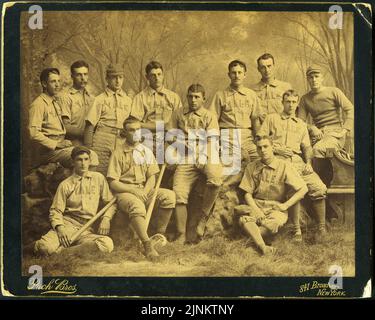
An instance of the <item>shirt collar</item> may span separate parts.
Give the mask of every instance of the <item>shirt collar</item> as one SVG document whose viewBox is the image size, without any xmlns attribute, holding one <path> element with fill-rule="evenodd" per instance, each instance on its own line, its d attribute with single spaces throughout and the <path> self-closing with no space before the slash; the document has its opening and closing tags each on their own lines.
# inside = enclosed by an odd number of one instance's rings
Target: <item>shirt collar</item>
<svg viewBox="0 0 375 320">
<path fill-rule="evenodd" d="M 267 166 L 275 170 L 276 169 L 277 169 L 279 162 L 279 161 L 275 156 L 274 159 L 270 164 L 264 166 Z"/>
<path fill-rule="evenodd" d="M 147 93 L 152 96 L 153 95 L 158 94 L 163 95 L 167 95 L 167 91 L 165 87 L 164 86 L 158 91 L 157 91 L 149 86 L 146 89 Z"/>
<path fill-rule="evenodd" d="M 126 95 L 126 93 L 121 89 L 116 92 L 115 92 L 108 87 L 106 87 L 105 91 L 108 96 L 111 96 L 116 94 L 120 96 L 121 96 L 121 97 Z"/>
<path fill-rule="evenodd" d="M 326 87 L 322 86 L 316 91 L 315 91 L 311 89 L 309 92 L 310 94 L 314 95 L 322 92 Z"/>
<path fill-rule="evenodd" d="M 145 149 L 145 148 L 142 143 L 140 143 L 135 146 L 129 144 L 125 141 L 123 144 L 123 150 L 125 153 L 134 152 L 132 151 L 137 151 L 143 153 L 144 153 Z"/>
<path fill-rule="evenodd" d="M 85 89 L 87 88 L 85 88 L 81 90 L 76 89 L 73 87 L 72 86 L 69 90 L 70 95 L 71 94 L 82 93 L 82 92 L 87 95 L 90 96 L 89 92 Z"/>
<path fill-rule="evenodd" d="M 256 173 L 257 173 L 261 172 L 265 167 L 270 168 L 274 170 L 278 167 L 279 161 L 276 157 L 275 157 L 273 161 L 269 164 L 268 165 L 263 163 L 262 161 L 259 161 L 257 166 L 256 169 Z"/>
<path fill-rule="evenodd" d="M 85 177 L 83 178 L 92 178 L 92 173 L 93 172 L 89 171 L 82 177 L 83 176 L 81 176 L 75 173 L 72 174 L 72 176 L 74 180 L 75 181 L 79 181 L 83 179 L 81 178 Z"/>
<path fill-rule="evenodd" d="M 265 86 L 269 85 L 273 87 L 277 87 L 279 85 L 279 81 L 275 78 L 274 79 L 269 82 L 270 83 L 265 83 L 262 79 L 259 81 L 258 86 L 263 87 L 267 87 Z"/>
<path fill-rule="evenodd" d="M 297 117 L 292 115 L 290 115 L 290 116 L 284 113 L 284 112 L 281 114 L 281 118 L 284 120 L 289 119 L 289 118 L 295 121 L 296 122 L 298 122 Z"/>
<path fill-rule="evenodd" d="M 204 114 L 204 110 L 202 109 L 205 107 L 201 107 L 200 109 L 193 111 L 188 108 L 190 107 L 184 107 L 183 110 L 183 114 L 186 115 L 190 113 L 194 113 L 199 116 L 202 116 Z"/>
<path fill-rule="evenodd" d="M 53 104 L 51 103 L 56 102 L 56 98 L 54 97 L 52 97 L 45 93 L 43 93 L 42 92 L 41 97 L 47 104 L 49 103 Z"/>
<path fill-rule="evenodd" d="M 240 88 L 242 89 L 236 90 L 230 86 L 228 86 L 226 90 L 231 94 L 234 95 L 236 93 L 238 93 L 242 95 L 246 95 L 246 89 L 243 85 L 243 87 Z"/>
</svg>

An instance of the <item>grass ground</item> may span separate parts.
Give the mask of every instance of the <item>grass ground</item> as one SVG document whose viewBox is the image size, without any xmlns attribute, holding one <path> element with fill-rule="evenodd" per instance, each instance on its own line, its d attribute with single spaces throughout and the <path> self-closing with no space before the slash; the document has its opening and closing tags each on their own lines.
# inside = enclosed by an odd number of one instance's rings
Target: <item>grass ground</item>
<svg viewBox="0 0 375 320">
<path fill-rule="evenodd" d="M 245 238 L 231 239 L 221 235 L 207 239 L 195 245 L 177 245 L 172 242 L 160 249 L 160 259 L 156 262 L 148 262 L 139 250 L 138 242 L 129 240 L 119 244 L 111 254 L 104 254 L 95 252 L 71 252 L 67 250 L 59 255 L 54 255 L 47 258 L 36 258 L 29 254 L 24 254 L 23 265 L 23 274 L 28 274 L 28 266 L 35 264 L 42 265 L 44 276 L 159 276 L 163 277 L 188 276 L 240 276 L 329 276 L 328 270 L 331 265 L 338 265 L 342 267 L 344 276 L 355 276 L 355 244 L 354 229 L 346 226 L 341 225 L 332 227 L 325 243 L 321 244 L 314 243 L 312 232 L 304 232 L 304 242 L 300 244 L 292 243 L 285 229 L 273 240 L 273 244 L 278 250 L 275 255 L 262 257 Z"/>
</svg>

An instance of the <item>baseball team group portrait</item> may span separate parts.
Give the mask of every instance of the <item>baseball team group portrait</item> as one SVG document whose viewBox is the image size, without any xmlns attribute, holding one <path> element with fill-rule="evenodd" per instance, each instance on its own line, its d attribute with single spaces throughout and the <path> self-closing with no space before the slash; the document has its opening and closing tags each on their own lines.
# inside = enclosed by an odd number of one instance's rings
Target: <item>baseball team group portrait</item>
<svg viewBox="0 0 375 320">
<path fill-rule="evenodd" d="M 28 12 L 22 12 L 20 30 L 21 60 L 22 234 L 22 271 L 25 275 L 32 264 L 42 266 L 44 275 L 55 276 L 247 277 L 288 276 L 329 276 L 331 267 L 339 268 L 344 276 L 355 276 L 355 240 L 354 77 L 353 13 L 343 13 L 339 22 L 330 12 L 210 11 L 161 11 L 43 11 L 43 28 L 30 29 Z"/>
</svg>

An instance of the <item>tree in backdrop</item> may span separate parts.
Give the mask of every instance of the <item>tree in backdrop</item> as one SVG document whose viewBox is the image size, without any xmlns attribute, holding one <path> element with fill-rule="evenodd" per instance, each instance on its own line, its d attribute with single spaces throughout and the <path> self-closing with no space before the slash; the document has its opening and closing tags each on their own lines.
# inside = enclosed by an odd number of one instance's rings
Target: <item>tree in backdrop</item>
<svg viewBox="0 0 375 320">
<path fill-rule="evenodd" d="M 90 76 L 89 89 L 96 95 L 105 88 L 105 68 L 110 62 L 123 64 L 126 74 L 124 89 L 131 96 L 143 89 L 146 84 L 144 67 L 151 60 L 159 60 L 164 66 L 167 87 L 177 92 L 185 102 L 186 89 L 192 82 L 200 82 L 206 87 L 208 103 L 215 92 L 228 85 L 227 70 L 227 63 L 234 59 L 244 60 L 248 65 L 248 84 L 259 81 L 259 75 L 256 69 L 256 58 L 265 52 L 271 52 L 275 57 L 277 62 L 278 78 L 290 82 L 301 93 L 306 93 L 305 70 L 310 63 L 320 64 L 327 72 L 327 81 L 329 85 L 337 85 L 353 102 L 353 20 L 350 14 L 345 13 L 343 29 L 332 30 L 328 28 L 328 13 L 254 12 L 219 12 L 197 11 L 193 12 L 173 11 L 75 11 L 65 12 L 43 12 L 43 30 L 32 30 L 27 27 L 28 12 L 21 15 L 21 72 L 22 118 L 23 128 L 27 127 L 28 106 L 41 91 L 38 76 L 43 68 L 51 66 L 58 67 L 62 74 L 63 87 L 70 85 L 70 65 L 74 60 L 83 59 L 90 64 Z M 27 141 L 26 130 L 23 130 L 23 141 Z"/>
<path fill-rule="evenodd" d="M 294 27 L 294 35 L 285 35 L 285 37 L 293 39 L 299 43 L 300 49 L 300 53 L 297 63 L 303 75 L 310 64 L 317 64 L 323 67 L 333 79 L 336 86 L 342 90 L 352 102 L 354 100 L 353 53 L 354 49 L 353 44 L 354 39 L 353 30 L 353 17 L 352 13 L 344 13 L 342 28 L 331 29 L 328 22 L 331 15 L 327 12 L 306 12 L 296 16 L 287 16 L 285 17 L 289 24 Z"/>
<path fill-rule="evenodd" d="M 353 62 L 354 50 L 353 17 L 352 13 L 344 13 L 342 28 L 333 29 L 329 27 L 329 21 L 331 14 L 327 12 L 306 12 L 294 17 L 286 16 L 285 18 L 290 25 L 296 27 L 291 30 L 295 30 L 294 35 L 283 35 L 298 42 L 300 51 L 296 61 L 303 76 L 308 66 L 312 64 L 320 65 L 333 80 L 335 86 L 342 90 L 349 99 L 354 103 L 354 60 Z M 354 132 L 350 132 L 345 147 L 349 154 L 354 158 Z M 306 92 L 308 86 L 305 80 Z"/>
</svg>

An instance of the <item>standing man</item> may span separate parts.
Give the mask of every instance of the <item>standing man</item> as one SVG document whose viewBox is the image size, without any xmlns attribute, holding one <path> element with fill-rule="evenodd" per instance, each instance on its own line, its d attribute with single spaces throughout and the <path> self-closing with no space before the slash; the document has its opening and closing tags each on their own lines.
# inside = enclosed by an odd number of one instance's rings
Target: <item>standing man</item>
<svg viewBox="0 0 375 320">
<path fill-rule="evenodd" d="M 59 162 L 65 167 L 71 167 L 72 165 L 70 154 L 73 148 L 71 141 L 65 139 L 66 130 L 60 115 L 60 107 L 56 99 L 57 94 L 60 90 L 60 71 L 56 68 L 47 68 L 42 71 L 40 75 L 40 81 L 44 92 L 36 98 L 32 103 L 29 110 L 29 134 L 32 142 L 35 143 L 35 154 L 39 157 L 36 163 L 34 163 L 34 167 L 52 162 Z"/>
<path fill-rule="evenodd" d="M 287 161 L 289 161 L 306 183 L 308 188 L 308 194 L 311 200 L 314 213 L 318 223 L 318 228 L 317 237 L 324 237 L 326 230 L 325 226 L 326 206 L 325 201 L 327 188 L 316 173 L 312 170 L 312 161 L 313 155 L 306 123 L 295 116 L 299 100 L 298 94 L 293 90 L 289 90 L 284 93 L 282 100 L 284 110 L 282 114 L 271 114 L 266 117 L 258 133 L 261 136 L 268 135 L 273 137 L 273 149 L 276 157 Z M 298 202 L 290 208 L 289 214 L 294 227 L 293 237 L 295 241 L 302 241 L 302 235 L 299 222 L 300 218 L 300 203 Z"/>
<path fill-rule="evenodd" d="M 142 242 L 144 247 L 146 257 L 151 260 L 157 257 L 158 253 L 153 246 L 147 233 L 146 216 L 147 207 L 152 197 L 154 190 L 156 181 L 155 177 L 159 170 L 156 160 L 151 150 L 146 147 L 139 142 L 141 125 L 138 119 L 131 116 L 124 123 L 124 127 L 125 141 L 121 148 L 115 150 L 110 158 L 107 177 L 109 181 L 111 189 L 117 195 L 117 202 L 119 210 L 129 216 L 131 225 Z M 175 195 L 173 191 L 166 189 L 160 188 L 157 193 L 158 215 L 156 218 L 156 233 L 165 234 L 175 203 Z"/>
<path fill-rule="evenodd" d="M 323 86 L 323 78 L 321 68 L 313 66 L 308 68 L 306 72 L 307 80 L 311 89 L 309 92 L 302 96 L 298 110 L 298 117 L 305 121 L 309 113 L 312 117 L 313 125 L 308 125 L 309 132 L 312 140 L 314 157 L 320 159 L 326 157 L 326 151 L 330 148 L 335 150 L 339 150 L 344 146 L 347 133 L 353 130 L 354 120 L 354 106 L 344 94 L 341 90 L 335 87 L 327 87 Z"/>
<path fill-rule="evenodd" d="M 267 114 L 277 113 L 281 114 L 283 111 L 283 106 L 281 102 L 283 93 L 292 88 L 290 84 L 276 79 L 275 74 L 275 63 L 274 58 L 270 53 L 266 53 L 257 58 L 257 66 L 258 70 L 262 77 L 260 81 L 252 87 L 257 94 L 261 101 L 261 105 L 262 109 L 261 114 L 261 123 Z"/>
<path fill-rule="evenodd" d="M 108 85 L 104 92 L 97 96 L 94 100 L 93 104 L 86 117 L 86 124 L 84 136 L 84 142 L 86 146 L 91 148 L 97 153 L 99 160 L 97 171 L 105 175 L 107 174 L 108 164 L 112 152 L 122 144 L 122 139 L 120 135 L 122 130 L 124 120 L 128 118 L 131 108 L 131 100 L 122 89 L 124 78 L 124 72 L 122 66 L 110 64 L 107 68 L 106 73 L 106 78 Z"/>
<path fill-rule="evenodd" d="M 198 84 L 192 84 L 188 89 L 187 95 L 188 107 L 180 108 L 173 113 L 167 129 L 178 129 L 182 131 L 184 135 L 184 142 L 187 150 L 191 144 L 187 141 L 192 137 L 198 138 L 198 141 L 194 140 L 193 144 L 196 148 L 193 150 L 193 163 L 190 163 L 185 155 L 182 163 L 178 164 L 174 176 L 173 185 L 173 189 L 176 194 L 176 210 L 175 208 L 177 236 L 176 239 L 179 243 L 184 243 L 186 239 L 187 205 L 190 193 L 195 183 L 202 172 L 206 177 L 206 183 L 201 212 L 201 217 L 196 229 L 196 232 L 199 237 L 203 237 L 205 230 L 206 223 L 210 215 L 222 183 L 222 167 L 218 155 L 218 148 L 215 144 L 215 138 L 218 139 L 219 133 L 219 127 L 217 119 L 215 115 L 204 107 L 205 99 L 205 91 L 202 85 Z M 199 146 L 199 140 L 201 136 L 209 151 L 201 150 Z"/>
<path fill-rule="evenodd" d="M 146 76 L 149 85 L 134 97 L 132 105 L 131 115 L 138 119 L 141 123 L 142 128 L 148 129 L 155 133 L 156 130 L 155 121 L 163 121 L 166 125 L 169 121 L 173 111 L 183 106 L 182 105 L 180 98 L 175 92 L 169 90 L 164 87 L 164 73 L 162 65 L 158 62 L 152 61 L 145 67 Z"/>
<path fill-rule="evenodd" d="M 164 159 L 164 151 L 160 148 L 164 148 L 164 132 L 160 132 L 156 135 L 156 121 L 164 122 L 164 130 L 171 117 L 172 112 L 182 107 L 181 100 L 177 93 L 174 92 L 165 88 L 164 83 L 164 72 L 163 67 L 158 61 L 152 61 L 145 66 L 146 75 L 145 76 L 148 82 L 148 86 L 134 97 L 132 105 L 131 115 L 140 121 L 142 129 L 148 129 L 153 133 L 153 137 L 152 141 L 145 141 L 145 144 L 148 143 L 150 148 L 152 143 L 152 149 L 158 160 L 160 159 Z M 173 175 L 174 166 L 167 166 L 162 182 L 162 185 L 166 187 L 171 187 Z"/>
<path fill-rule="evenodd" d="M 281 226 L 287 222 L 288 216 L 287 212 L 289 208 L 293 206 L 303 198 L 307 191 L 307 187 L 302 179 L 293 167 L 287 162 L 276 158 L 273 153 L 273 146 L 270 136 L 257 136 L 256 141 L 257 149 L 261 159 L 257 161 L 250 163 L 247 167 L 239 187 L 245 192 L 245 199 L 246 205 L 236 207 L 235 211 L 239 219 L 239 225 L 254 242 L 263 255 L 275 252 L 275 247 L 266 245 L 264 241 L 264 237 L 271 234 L 276 234 Z"/>
<path fill-rule="evenodd" d="M 222 146 L 221 144 L 222 151 L 228 149 L 227 154 L 233 154 L 233 159 L 238 162 L 233 168 L 237 170 L 238 182 L 241 178 L 243 170 L 238 172 L 239 166 L 241 169 L 241 159 L 246 165 L 248 161 L 252 161 L 258 158 L 256 147 L 253 141 L 254 130 L 258 129 L 259 123 L 258 115 L 260 111 L 260 102 L 255 92 L 243 85 L 247 69 L 245 63 L 239 60 L 234 60 L 229 63 L 228 68 L 228 76 L 230 79 L 230 83 L 229 87 L 222 91 L 218 91 L 215 95 L 209 109 L 217 116 L 220 129 L 229 129 L 229 135 L 222 134 L 221 138 Z M 236 128 L 241 133 L 237 136 L 234 132 Z M 227 181 L 230 185 L 232 182 Z"/>
<path fill-rule="evenodd" d="M 59 100 L 61 107 L 61 116 L 66 128 L 66 137 L 72 141 L 73 145 L 83 145 L 85 124 L 85 120 L 89 110 L 93 103 L 94 97 L 88 92 L 86 88 L 89 76 L 89 65 L 84 61 L 80 60 L 73 63 L 70 68 L 71 72 L 71 77 L 73 81 L 73 86 L 65 94 L 61 95 Z"/>
<path fill-rule="evenodd" d="M 72 150 L 71 155 L 74 165 L 74 171 L 72 175 L 60 183 L 54 198 L 50 211 L 49 217 L 52 229 L 39 240 L 35 244 L 34 250 L 36 254 L 50 255 L 56 252 L 60 246 L 67 248 L 72 245 L 71 240 L 72 236 L 88 221 L 97 214 L 100 200 L 105 204 L 111 201 L 113 197 L 111 193 L 107 182 L 104 176 L 96 172 L 89 171 L 90 161 L 90 150 L 83 146 L 77 146 Z M 77 240 L 77 244 L 82 246 L 86 250 L 90 247 L 96 247 L 99 251 L 109 253 L 113 251 L 113 240 L 108 236 L 110 229 L 110 222 L 115 212 L 115 207 L 113 204 L 106 212 L 101 219 L 101 222 L 98 229 L 99 234 L 94 234 L 92 228 L 90 228 L 81 234 Z"/>
</svg>

